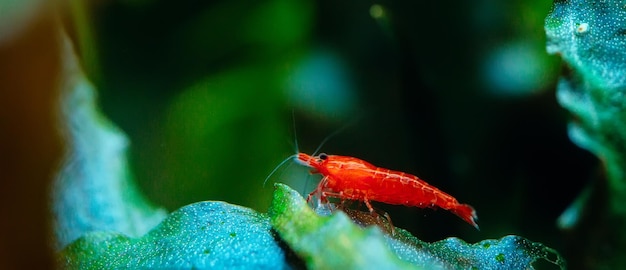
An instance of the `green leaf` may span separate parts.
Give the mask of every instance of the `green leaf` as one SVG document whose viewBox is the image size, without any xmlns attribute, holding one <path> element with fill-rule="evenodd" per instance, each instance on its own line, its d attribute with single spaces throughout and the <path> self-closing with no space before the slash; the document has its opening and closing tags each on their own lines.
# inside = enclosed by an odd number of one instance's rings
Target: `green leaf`
<svg viewBox="0 0 626 270">
<path fill-rule="evenodd" d="M 577 121 L 569 125 L 569 137 L 578 145 L 607 160 L 609 177 L 613 180 L 616 189 L 626 190 L 624 153 L 626 155 L 626 114 L 623 113 L 626 108 L 626 99 L 624 95 L 626 88 L 626 16 L 625 1 L 610 0 L 606 1 L 590 1 L 577 0 L 573 1 L 556 1 L 551 12 L 546 19 L 545 27 L 548 40 L 547 49 L 549 53 L 561 55 L 566 64 L 567 68 L 560 80 L 557 89 L 557 96 L 559 103 L 576 117 Z M 620 205 L 620 211 L 626 212 Z"/>
<path fill-rule="evenodd" d="M 469 244 L 460 239 L 453 237 L 432 243 L 423 242 L 402 229 L 396 229 L 397 231 L 393 239 L 389 238 L 389 242 L 392 248 L 400 258 L 421 265 L 434 263 L 447 269 L 529 269 L 536 260 L 543 259 L 558 266 L 562 269 L 566 268 L 565 261 L 556 250 L 550 248 L 540 243 L 533 242 L 520 236 L 511 235 L 496 239 L 489 239 L 473 244 Z"/>
<path fill-rule="evenodd" d="M 74 242 L 61 252 L 60 266 L 70 269 L 127 269 L 131 268 L 186 269 L 279 269 L 286 268 L 285 255 L 274 239 L 267 216 L 246 208 L 222 202 L 198 202 L 184 207 L 172 213 L 159 225 L 142 237 L 134 238 L 117 233 L 105 232 L 96 232 L 88 234 Z"/>
<path fill-rule="evenodd" d="M 574 143 L 596 155 L 602 163 L 602 175 L 586 187 L 572 204 L 559 218 L 559 225 L 568 231 L 568 242 L 566 246 L 571 254 L 585 254 L 571 259 L 578 267 L 602 269 L 624 269 L 626 265 L 626 227 L 626 46 L 626 0 L 589 1 L 585 0 L 572 0 L 568 1 L 554 1 L 552 10 L 545 20 L 548 52 L 562 56 L 565 68 L 557 87 L 557 99 L 561 106 L 568 110 L 574 120 L 569 123 L 568 128 L 569 137 Z"/>
<path fill-rule="evenodd" d="M 361 269 L 366 268 L 402 269 L 416 268 L 434 269 L 529 269 L 537 259 L 544 259 L 565 269 L 565 262 L 555 250 L 518 236 L 506 236 L 497 240 L 487 240 L 474 244 L 469 244 L 457 238 L 449 238 L 433 243 L 429 243 L 419 240 L 403 229 L 395 228 L 393 237 L 383 233 L 376 227 L 359 228 L 343 212 L 339 211 L 329 217 L 317 215 L 297 192 L 283 184 L 276 184 L 273 203 L 268 213 L 276 231 L 305 262 L 310 269 L 347 268 Z M 364 221 L 359 215 L 349 211 L 350 217 Z"/>
</svg>

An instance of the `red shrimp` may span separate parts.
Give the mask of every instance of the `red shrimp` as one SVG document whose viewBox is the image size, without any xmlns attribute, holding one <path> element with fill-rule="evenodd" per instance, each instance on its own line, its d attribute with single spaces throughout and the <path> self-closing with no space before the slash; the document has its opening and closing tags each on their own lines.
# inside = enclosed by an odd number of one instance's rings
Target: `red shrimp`
<svg viewBox="0 0 626 270">
<path fill-rule="evenodd" d="M 346 156 L 330 155 L 322 153 L 316 156 L 311 156 L 304 153 L 299 153 L 294 157 L 298 163 L 313 168 L 312 173 L 321 174 L 323 177 L 315 190 L 308 195 L 307 202 L 314 195 L 319 195 L 321 202 L 326 202 L 329 197 L 344 200 L 364 201 L 370 212 L 375 212 L 369 201 L 375 201 L 390 204 L 414 207 L 438 207 L 451 212 L 479 230 L 476 213 L 472 206 L 465 204 L 461 204 L 452 196 L 430 185 L 416 176 L 402 172 L 377 167 L 361 159 Z"/>
</svg>

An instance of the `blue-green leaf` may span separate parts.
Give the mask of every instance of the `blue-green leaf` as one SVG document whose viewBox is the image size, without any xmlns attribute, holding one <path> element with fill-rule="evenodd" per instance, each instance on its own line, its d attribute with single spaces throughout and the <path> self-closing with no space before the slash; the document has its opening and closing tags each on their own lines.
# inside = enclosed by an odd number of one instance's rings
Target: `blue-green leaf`
<svg viewBox="0 0 626 270">
<path fill-rule="evenodd" d="M 288 268 L 283 251 L 278 245 L 270 231 L 270 226 L 267 216 L 246 208 L 221 202 L 198 202 L 184 207 L 172 213 L 159 225 L 142 237 L 134 238 L 111 232 L 96 232 L 88 234 L 73 243 L 62 251 L 60 265 L 70 269 L 127 269 L 132 268 L 189 269 L 276 269 Z"/>
</svg>

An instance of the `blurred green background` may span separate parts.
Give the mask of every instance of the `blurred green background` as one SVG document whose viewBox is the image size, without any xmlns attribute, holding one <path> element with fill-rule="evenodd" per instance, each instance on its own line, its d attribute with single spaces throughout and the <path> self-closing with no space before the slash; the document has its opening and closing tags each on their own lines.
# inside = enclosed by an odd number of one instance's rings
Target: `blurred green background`
<svg viewBox="0 0 626 270">
<path fill-rule="evenodd" d="M 301 151 L 311 153 L 326 136 L 346 126 L 322 148 L 323 152 L 360 157 L 377 165 L 414 174 L 478 209 L 480 233 L 446 212 L 382 205 L 378 206 L 390 213 L 395 224 L 428 241 L 456 235 L 472 241 L 515 233 L 560 248 L 555 219 L 577 194 L 596 168 L 592 156 L 570 144 L 565 131 L 566 115 L 556 103 L 553 90 L 559 70 L 559 59 L 546 55 L 543 22 L 551 4 L 547 1 L 459 1 L 440 3 L 393 1 L 306 1 L 284 0 L 258 1 L 110 1 L 91 6 L 86 23 L 92 26 L 83 47 L 89 73 L 100 89 L 101 104 L 106 114 L 126 132 L 132 141 L 131 162 L 140 185 L 150 199 L 170 210 L 201 200 L 222 200 L 266 211 L 273 185 L 263 186 L 263 180 L 279 162 L 293 153 L 296 138 Z M 298 190 L 309 192 L 318 178 L 307 179 L 307 170 L 287 165 L 271 177 L 268 182 L 286 182 Z"/>
<path fill-rule="evenodd" d="M 456 235 L 470 242 L 514 233 L 560 250 L 563 246 L 554 221 L 597 171 L 595 158 L 572 144 L 566 136 L 566 113 L 556 104 L 554 89 L 559 71 L 559 60 L 545 53 L 544 19 L 552 3 L 548 1 L 505 1 L 489 0 L 440 2 L 392 1 L 271 0 L 259 1 L 159 1 L 153 0 L 67 1 L 67 28 L 79 51 L 84 69 L 99 90 L 101 106 L 108 117 L 126 132 L 132 142 L 130 161 L 139 186 L 153 202 L 171 211 L 190 203 L 205 200 L 221 200 L 266 212 L 274 182 L 284 182 L 305 193 L 310 192 L 318 178 L 308 176 L 307 170 L 296 165 L 281 167 L 263 187 L 264 178 L 284 159 L 294 153 L 297 139 L 300 151 L 311 153 L 331 133 L 346 127 L 323 146 L 322 152 L 359 157 L 379 166 L 414 174 L 478 210 L 480 232 L 447 212 L 377 204 L 391 215 L 394 225 L 405 228 L 425 242 Z M 21 22 L 5 16 L 0 32 L 0 41 L 17 29 Z M 30 4 L 5 1 L 0 11 L 17 6 L 18 11 Z M 17 71 L 8 61 L 5 70 Z"/>
</svg>

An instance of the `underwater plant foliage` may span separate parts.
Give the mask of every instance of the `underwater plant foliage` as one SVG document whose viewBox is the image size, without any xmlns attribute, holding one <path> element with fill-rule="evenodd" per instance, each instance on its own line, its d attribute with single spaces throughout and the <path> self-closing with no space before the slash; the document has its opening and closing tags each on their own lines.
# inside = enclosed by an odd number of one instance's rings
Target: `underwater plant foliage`
<svg viewBox="0 0 626 270">
<path fill-rule="evenodd" d="M 559 103 L 572 114 L 573 118 L 568 127 L 569 136 L 575 144 L 595 154 L 602 162 L 604 174 L 600 179 L 596 179 L 562 215 L 559 220 L 559 226 L 571 235 L 568 253 L 575 260 L 573 264 L 588 268 L 600 268 L 617 269 L 626 267 L 626 219 L 626 19 L 626 1 L 620 0 L 596 1 L 572 0 L 574 1 L 555 1 L 552 10 L 545 20 L 545 29 L 547 36 L 547 49 L 549 53 L 561 56 L 565 66 L 557 87 L 557 98 Z"/>
<path fill-rule="evenodd" d="M 288 268 L 284 252 L 275 240 L 270 230 L 271 228 L 266 215 L 258 213 L 251 209 L 222 202 L 198 202 L 173 212 L 160 224 L 141 237 L 130 237 L 123 234 L 111 232 L 96 232 L 87 234 L 73 243 L 61 252 L 61 266 L 70 269 L 108 269 L 133 268 L 206 269 L 283 269 Z"/>
<path fill-rule="evenodd" d="M 308 267 L 313 269 L 338 267 L 361 268 L 380 266 L 389 269 L 428 269 L 489 268 L 496 269 L 529 268 L 536 259 L 544 259 L 564 268 L 564 261 L 554 250 L 517 236 L 506 236 L 499 240 L 488 240 L 475 244 L 468 244 L 454 237 L 433 243 L 425 243 L 396 227 L 394 237 L 387 236 L 377 227 L 360 228 L 340 211 L 330 217 L 321 216 L 314 212 L 296 191 L 283 184 L 276 184 L 272 203 L 267 215 L 251 209 L 222 202 L 199 202 L 183 207 L 164 218 L 164 211 L 150 205 L 133 185 L 125 157 L 126 137 L 109 122 L 96 107 L 94 87 L 90 85 L 78 66 L 69 41 L 65 39 L 67 74 L 63 98 L 65 126 L 72 150 L 60 173 L 55 186 L 55 215 L 58 246 L 61 250 L 58 259 L 59 266 L 70 269 L 121 268 L 261 268 L 274 269 L 289 268 L 298 264 L 298 259 L 289 259 L 287 254 L 292 250 Z M 272 230 L 275 230 L 288 247 L 282 247 Z"/>
<path fill-rule="evenodd" d="M 380 267 L 403 269 L 447 269 L 486 268 L 497 269 L 530 268 L 536 260 L 545 260 L 564 269 L 565 263 L 555 250 L 518 236 L 511 236 L 469 244 L 457 238 L 449 238 L 432 243 L 421 241 L 402 229 L 396 227 L 394 236 L 390 237 L 375 226 L 364 228 L 355 225 L 341 210 L 329 217 L 319 215 L 309 208 L 302 197 L 288 186 L 277 183 L 272 203 L 267 214 L 229 203 L 216 201 L 199 202 L 184 206 L 167 215 L 164 210 L 151 204 L 135 185 L 127 157 L 129 140 L 97 107 L 96 88 L 85 76 L 73 52 L 70 41 L 64 37 L 66 45 L 66 86 L 62 101 L 62 124 L 69 147 L 67 159 L 59 173 L 53 196 L 58 255 L 58 265 L 70 269 L 109 268 L 266 268 L 271 269 L 296 268 L 303 264 L 311 268 L 349 267 L 356 268 Z M 237 98 L 241 93 L 227 91 L 232 87 L 243 84 L 245 89 L 262 81 L 267 74 L 254 68 L 237 68 L 191 86 L 188 92 L 179 96 L 172 106 L 171 136 L 176 136 L 177 128 L 194 125 L 198 122 L 175 123 L 177 118 L 197 109 L 208 95 L 221 95 L 236 104 L 256 97 Z M 212 94 L 204 91 L 203 84 L 220 85 L 222 90 Z M 251 82 L 238 82 L 241 77 L 258 78 Z M 219 130 L 223 123 L 206 121 L 219 127 L 206 130 Z M 238 115 L 226 112 L 219 117 Z M 262 182 L 253 178 L 246 181 Z M 270 138 L 277 133 L 267 133 Z"/>
</svg>

